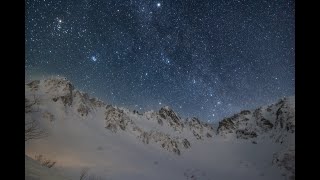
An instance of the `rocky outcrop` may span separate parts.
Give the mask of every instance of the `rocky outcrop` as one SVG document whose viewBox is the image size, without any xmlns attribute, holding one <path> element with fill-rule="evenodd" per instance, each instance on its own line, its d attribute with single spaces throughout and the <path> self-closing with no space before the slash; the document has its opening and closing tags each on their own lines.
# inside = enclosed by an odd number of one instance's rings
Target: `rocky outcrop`
<svg viewBox="0 0 320 180">
<path fill-rule="evenodd" d="M 290 180 L 294 180 L 295 178 L 295 150 L 294 146 L 293 146 L 286 148 L 281 151 L 277 153 L 274 153 L 272 163 L 274 165 L 281 169 L 284 175 Z"/>
<path fill-rule="evenodd" d="M 256 132 L 252 131 L 250 131 L 247 129 L 239 129 L 241 130 L 236 130 L 236 132 L 237 138 L 242 139 L 246 139 L 253 138 L 257 137 L 257 136 Z"/>
<path fill-rule="evenodd" d="M 199 120 L 198 118 L 194 117 L 190 119 L 187 119 L 185 123 L 186 124 L 185 126 L 189 128 L 189 129 L 195 137 L 195 138 L 199 140 L 199 139 L 210 138 L 213 136 L 214 132 L 214 130 L 211 124 L 206 123 Z"/>
<path fill-rule="evenodd" d="M 217 131 L 218 133 L 225 132 L 232 133 L 233 131 L 236 127 L 233 121 L 232 120 L 234 119 L 230 118 L 226 118 L 219 122 L 219 127 L 218 125 Z"/>
<path fill-rule="evenodd" d="M 148 132 L 142 132 L 138 137 L 143 143 L 148 144 L 152 141 L 160 145 L 161 145 L 162 148 L 170 152 L 172 152 L 178 155 L 182 154 L 180 149 L 183 148 L 187 149 L 188 148 L 191 146 L 189 141 L 187 139 L 181 140 L 181 139 L 177 137 L 173 137 L 173 138 L 168 134 L 167 134 L 160 132 L 155 131 L 152 131 Z"/>
<path fill-rule="evenodd" d="M 73 97 L 74 101 L 76 101 L 76 104 L 75 102 L 74 106 L 79 114 L 82 116 L 86 116 L 92 111 L 93 107 L 97 107 L 92 100 L 93 99 L 90 99 L 88 94 L 79 91 L 75 91 Z"/>
<path fill-rule="evenodd" d="M 44 80 L 44 87 L 46 90 L 45 92 L 49 94 L 54 94 L 52 95 L 59 94 L 61 95 L 66 94 L 72 94 L 73 89 L 74 91 L 74 86 L 72 85 L 70 81 L 66 80 L 66 78 L 51 78 L 53 79 L 48 79 Z"/>
<path fill-rule="evenodd" d="M 175 130 L 180 131 L 183 129 L 183 124 L 180 117 L 171 109 L 167 106 L 166 107 L 162 107 L 159 111 L 159 116 L 167 122 L 169 126 L 174 128 Z M 161 120 L 158 120 L 159 125 L 160 124 L 162 123 Z"/>
<path fill-rule="evenodd" d="M 287 110 L 291 108 L 286 104 L 284 100 L 282 100 L 278 103 L 277 104 L 279 107 L 276 112 L 276 116 L 275 127 L 277 128 L 284 129 L 292 133 L 296 132 L 295 131 L 295 122 L 294 120 L 295 116 L 294 112 L 291 112 Z"/>
<path fill-rule="evenodd" d="M 246 110 L 234 115 L 230 118 L 226 118 L 220 122 L 217 131 L 218 135 L 226 136 L 226 135 L 240 139 L 248 139 L 255 138 L 259 136 L 273 139 L 274 142 L 279 143 L 287 142 L 287 139 L 292 137 L 292 135 L 295 131 L 295 114 L 294 97 L 289 98 L 285 98 L 281 100 L 277 103 L 269 106 L 263 107 L 250 111 Z"/>
<path fill-rule="evenodd" d="M 137 111 L 133 111 L 130 116 L 131 111 L 124 111 L 120 109 L 110 106 L 112 105 L 107 105 L 105 114 L 106 116 L 106 129 L 107 129 L 115 133 L 120 129 L 125 132 L 135 135 L 142 143 L 147 144 L 153 143 L 157 144 L 162 148 L 166 150 L 175 154 L 180 155 L 183 149 L 187 149 L 191 147 L 190 141 L 186 138 L 171 135 L 167 133 L 162 132 L 158 130 L 146 130 L 140 127 L 130 119 L 134 115 L 138 115 L 138 117 L 142 118 L 144 117 L 149 120 L 151 119 L 156 121 L 157 125 L 163 126 L 166 121 L 169 127 L 178 129 L 179 128 L 183 128 L 182 122 L 181 122 L 179 117 L 171 110 L 167 108 L 160 110 L 160 115 L 157 113 L 150 113 L 149 116 L 145 115 L 141 115 L 137 114 Z"/>
<path fill-rule="evenodd" d="M 30 88 L 31 91 L 37 91 L 39 88 L 40 80 L 35 80 L 31 82 L 26 85 Z"/>
<path fill-rule="evenodd" d="M 190 142 L 186 139 L 183 139 L 182 142 L 183 145 L 186 149 L 191 147 L 191 146 Z"/>
<path fill-rule="evenodd" d="M 99 100 L 96 98 L 92 98 L 88 100 L 90 101 L 90 102 L 93 106 L 98 107 L 104 107 L 105 105 L 105 103 L 103 101 Z"/>
<path fill-rule="evenodd" d="M 106 112 L 105 111 L 106 118 L 105 116 L 106 124 L 106 128 L 110 130 L 115 133 L 120 129 L 124 131 L 127 128 L 128 124 L 133 124 L 132 120 L 130 120 L 128 116 L 121 110 L 117 108 L 115 108 L 108 106 Z"/>
<path fill-rule="evenodd" d="M 265 132 L 266 132 L 270 131 L 273 127 L 274 126 L 272 122 L 271 124 L 271 121 L 266 119 L 262 117 L 260 117 L 262 118 L 256 121 L 258 127 L 262 127 L 260 128 Z"/>
</svg>

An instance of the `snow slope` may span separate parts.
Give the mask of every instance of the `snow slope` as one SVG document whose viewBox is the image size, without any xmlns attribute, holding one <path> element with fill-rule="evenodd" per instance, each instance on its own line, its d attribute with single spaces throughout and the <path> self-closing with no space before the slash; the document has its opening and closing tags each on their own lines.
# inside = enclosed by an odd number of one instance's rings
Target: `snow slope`
<svg viewBox="0 0 320 180">
<path fill-rule="evenodd" d="M 59 174 L 59 172 L 54 169 L 50 169 L 39 164 L 38 162 L 27 156 L 25 156 L 25 179 L 28 180 L 36 180 L 40 179 L 53 180 L 70 180 L 69 178 L 62 176 L 64 175 Z"/>
<path fill-rule="evenodd" d="M 61 173 L 71 179 L 78 179 L 82 168 L 89 168 L 91 173 L 106 179 L 120 180 L 125 179 L 209 179 L 286 179 L 293 175 L 292 171 L 293 167 L 289 170 L 283 164 L 293 164 L 284 157 L 287 146 L 294 147 L 294 138 L 290 135 L 294 133 L 294 117 L 289 120 L 292 126 L 290 131 L 284 131 L 288 123 L 284 126 L 287 119 L 286 112 L 294 116 L 294 98 L 291 99 L 280 108 L 282 113 L 278 112 L 280 105 L 273 105 L 270 112 L 276 112 L 276 115 L 270 115 L 266 109 L 261 111 L 262 116 L 274 123 L 274 127 L 271 131 L 264 130 L 264 126 L 255 125 L 257 118 L 248 117 L 251 125 L 243 123 L 243 119 L 238 119 L 239 123 L 231 122 L 238 125 L 230 129 L 227 123 L 223 120 L 216 131 L 212 124 L 204 123 L 196 118 L 182 119 L 170 107 L 164 107 L 157 111 L 152 111 L 143 113 L 109 105 L 95 98 L 91 98 L 85 93 L 75 89 L 71 83 L 64 78 L 52 78 L 44 80 L 34 81 L 25 85 L 26 104 L 36 102 L 32 107 L 31 112 L 26 112 L 26 121 L 36 119 L 39 123 L 41 128 L 48 133 L 47 137 L 26 142 L 26 154 L 31 157 L 41 154 L 57 162 L 55 168 Z M 254 129 L 257 135 L 254 140 L 258 143 L 252 143 L 252 138 L 237 138 L 237 132 L 250 126 L 250 130 Z"/>
</svg>

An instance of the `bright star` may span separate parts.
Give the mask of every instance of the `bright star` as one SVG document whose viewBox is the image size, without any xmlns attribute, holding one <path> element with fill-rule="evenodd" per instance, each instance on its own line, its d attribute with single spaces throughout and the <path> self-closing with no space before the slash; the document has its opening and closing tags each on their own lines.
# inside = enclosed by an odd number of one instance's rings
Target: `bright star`
<svg viewBox="0 0 320 180">
<path fill-rule="evenodd" d="M 161 5 L 161 3 L 157 3 L 157 7 L 160 7 Z"/>
</svg>

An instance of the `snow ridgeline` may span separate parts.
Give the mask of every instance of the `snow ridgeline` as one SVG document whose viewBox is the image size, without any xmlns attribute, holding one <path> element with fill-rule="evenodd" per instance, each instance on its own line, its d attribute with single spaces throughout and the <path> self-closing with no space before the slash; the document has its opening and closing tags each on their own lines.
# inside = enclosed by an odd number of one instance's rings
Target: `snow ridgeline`
<svg viewBox="0 0 320 180">
<path fill-rule="evenodd" d="M 71 82 L 62 77 L 43 80 L 36 80 L 31 82 L 26 85 L 26 91 L 31 91 L 28 97 L 26 93 L 26 101 L 32 101 L 34 97 L 44 98 L 55 103 L 60 107 L 66 107 L 71 108 L 82 117 L 87 117 L 90 113 L 98 111 L 104 110 L 105 128 L 115 133 L 122 131 L 137 136 L 135 137 L 144 143 L 148 144 L 152 142 L 157 144 L 164 149 L 179 155 L 181 154 L 182 149 L 187 149 L 191 147 L 190 139 L 198 139 L 198 140 L 210 138 L 214 135 L 214 129 L 210 124 L 205 123 L 194 117 L 190 119 L 183 120 L 171 109 L 167 106 L 163 107 L 157 112 L 150 111 L 143 114 L 123 108 L 115 107 L 111 105 L 107 105 L 103 102 L 95 98 L 90 98 L 88 94 L 75 89 Z M 51 119 L 55 119 L 54 114 L 46 111 L 43 116 Z"/>
<path fill-rule="evenodd" d="M 213 144 L 221 139 L 227 142 L 249 142 L 256 146 L 268 142 L 280 147 L 280 151 L 272 152 L 272 158 L 270 160 L 274 167 L 278 167 L 285 173 L 288 178 L 294 178 L 294 144 L 295 122 L 295 114 L 294 97 L 284 98 L 275 104 L 248 111 L 243 111 L 219 122 L 219 125 L 216 131 L 212 124 L 205 123 L 194 117 L 193 118 L 181 119 L 178 114 L 167 106 L 163 107 L 158 111 L 149 111 L 141 114 L 137 111 L 131 111 L 128 109 L 114 106 L 107 104 L 96 98 L 90 98 L 88 94 L 75 89 L 71 82 L 63 78 L 53 78 L 41 80 L 36 80 L 26 84 L 26 104 L 37 102 L 32 106 L 32 110 L 26 114 L 26 121 L 32 119 L 37 119 L 42 127 L 48 131 L 50 136 L 46 143 L 53 144 L 60 144 L 60 139 L 75 134 L 80 133 L 83 139 L 92 140 L 88 137 L 91 132 L 101 133 L 108 142 L 115 145 L 122 141 L 128 144 L 133 143 L 144 151 L 165 152 L 183 156 L 184 153 L 193 152 L 193 148 L 205 147 L 208 143 Z M 36 145 L 31 143 L 28 147 L 32 152 L 43 145 Z M 85 132 L 78 132 L 85 126 L 83 130 Z M 104 149 L 102 145 L 97 149 Z M 79 139 L 73 139 L 74 143 Z M 61 129 L 65 129 L 62 134 Z M 90 132 L 87 128 L 91 128 Z M 211 148 L 215 146 L 208 146 Z"/>
</svg>

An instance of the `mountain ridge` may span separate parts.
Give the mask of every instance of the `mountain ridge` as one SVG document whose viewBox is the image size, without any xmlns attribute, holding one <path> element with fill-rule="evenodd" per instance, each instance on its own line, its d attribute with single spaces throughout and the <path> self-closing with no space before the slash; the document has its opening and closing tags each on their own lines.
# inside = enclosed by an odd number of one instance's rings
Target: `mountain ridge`
<svg viewBox="0 0 320 180">
<path fill-rule="evenodd" d="M 42 127 L 48 131 L 50 140 L 42 140 L 46 143 L 54 142 L 60 144 L 59 140 L 63 137 L 73 137 L 75 132 L 87 140 L 90 135 L 85 136 L 80 133 L 78 129 L 84 128 L 84 132 L 89 132 L 88 127 L 93 132 L 100 133 L 99 138 L 106 137 L 110 143 L 110 137 L 117 137 L 111 141 L 115 144 L 119 144 L 123 140 L 116 142 L 122 138 L 127 144 L 129 140 L 136 145 L 138 149 L 142 148 L 146 151 L 153 149 L 162 153 L 167 152 L 179 157 L 181 156 L 187 158 L 189 154 L 199 147 L 217 142 L 221 140 L 228 142 L 240 142 L 244 141 L 256 145 L 262 144 L 268 141 L 281 149 L 281 151 L 276 150 L 269 159 L 275 166 L 283 170 L 288 177 L 293 177 L 295 173 L 293 165 L 294 157 L 294 151 L 291 150 L 294 145 L 294 136 L 295 130 L 294 97 L 285 98 L 274 104 L 261 107 L 254 110 L 244 110 L 220 121 L 217 128 L 211 123 L 204 122 L 195 117 L 183 119 L 169 107 L 165 106 L 156 111 L 149 111 L 142 113 L 122 107 L 113 106 L 98 99 L 90 97 L 87 93 L 77 90 L 69 80 L 63 78 L 53 78 L 33 81 L 26 84 L 26 104 L 31 104 L 34 100 L 33 111 L 26 112 L 26 120 L 37 119 Z M 36 149 L 43 146 L 31 143 L 30 148 Z M 105 149 L 102 145 L 97 149 Z"/>
</svg>

